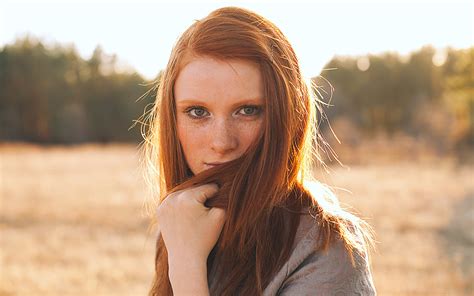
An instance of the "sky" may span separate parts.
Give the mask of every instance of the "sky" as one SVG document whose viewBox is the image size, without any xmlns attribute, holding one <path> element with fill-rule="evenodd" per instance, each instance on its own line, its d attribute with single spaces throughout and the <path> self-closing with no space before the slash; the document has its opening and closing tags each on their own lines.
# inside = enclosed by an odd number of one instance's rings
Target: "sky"
<svg viewBox="0 0 474 296">
<path fill-rule="evenodd" d="M 153 79 L 166 64 L 173 45 L 181 33 L 197 19 L 204 17 L 214 9 L 231 5 L 250 9 L 264 16 L 276 24 L 290 40 L 299 58 L 304 75 L 308 77 L 319 75 L 325 64 L 335 55 L 353 55 L 376 54 L 389 51 L 405 54 L 429 44 L 441 49 L 445 47 L 466 48 L 474 45 L 474 2 L 464 1 L 406 0 L 392 1 L 342 1 L 338 0 L 326 1 L 272 1 L 268 0 L 254 1 L 164 1 L 87 0 L 81 1 L 74 0 L 50 1 L 0 0 L 0 47 L 13 43 L 16 38 L 29 34 L 49 43 L 73 44 L 83 58 L 90 58 L 95 47 L 99 44 L 106 54 L 117 54 L 122 68 L 132 67 L 148 79 Z"/>
</svg>

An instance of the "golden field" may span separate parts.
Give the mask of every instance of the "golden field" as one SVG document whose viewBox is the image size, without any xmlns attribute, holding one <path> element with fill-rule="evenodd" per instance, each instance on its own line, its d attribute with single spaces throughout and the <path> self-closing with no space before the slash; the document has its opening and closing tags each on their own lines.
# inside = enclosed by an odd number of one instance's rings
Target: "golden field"
<svg viewBox="0 0 474 296">
<path fill-rule="evenodd" d="M 91 145 L 72 147 L 42 147 L 23 145 L 3 144 L 0 150 L 0 295 L 145 295 L 152 277 L 154 256 L 154 237 L 147 234 L 147 219 L 142 208 L 146 192 L 139 166 L 139 155 L 136 147 L 124 145 L 103 146 Z M 455 162 L 447 158 L 430 158 L 429 161 L 400 160 L 348 165 L 344 167 L 337 165 L 330 166 L 330 174 L 316 173 L 322 181 L 332 186 L 344 204 L 350 205 L 374 227 L 377 235 L 377 249 L 372 254 L 372 268 L 375 284 L 379 295 L 474 295 L 474 197 L 473 166 Z"/>
</svg>

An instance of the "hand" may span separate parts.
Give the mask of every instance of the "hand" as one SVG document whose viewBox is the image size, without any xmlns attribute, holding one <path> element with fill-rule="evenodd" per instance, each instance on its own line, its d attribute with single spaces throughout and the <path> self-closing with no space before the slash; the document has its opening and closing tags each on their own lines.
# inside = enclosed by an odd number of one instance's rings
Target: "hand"
<svg viewBox="0 0 474 296">
<path fill-rule="evenodd" d="M 162 202 L 157 211 L 158 226 L 167 249 L 169 261 L 182 265 L 179 262 L 186 264 L 198 262 L 205 263 L 210 252 L 216 243 L 221 232 L 225 219 L 225 210 L 217 208 L 208 208 L 204 206 L 205 201 L 219 191 L 217 184 L 207 184 L 175 192 L 171 194 Z"/>
</svg>

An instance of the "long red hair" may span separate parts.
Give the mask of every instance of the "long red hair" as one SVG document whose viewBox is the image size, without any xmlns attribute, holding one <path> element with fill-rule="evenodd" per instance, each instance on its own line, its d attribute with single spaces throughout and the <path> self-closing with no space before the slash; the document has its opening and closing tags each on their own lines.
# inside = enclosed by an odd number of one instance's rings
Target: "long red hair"
<svg viewBox="0 0 474 296">
<path fill-rule="evenodd" d="M 218 295 L 259 295 L 290 256 L 292 246 L 303 208 L 315 218 L 315 223 L 321 228 L 319 239 L 323 249 L 327 249 L 335 238 L 342 238 L 351 257 L 353 250 L 363 252 L 364 248 L 356 238 L 351 228 L 354 224 L 367 226 L 365 222 L 344 211 L 334 202 L 327 203 L 327 197 L 333 194 L 327 190 L 325 195 L 311 191 L 303 182 L 312 176 L 310 171 L 315 154 L 314 147 L 317 99 L 313 97 L 301 74 L 297 58 L 288 40 L 274 24 L 256 13 L 240 8 L 229 7 L 216 10 L 203 19 L 196 22 L 187 29 L 176 43 L 166 68 L 159 79 L 156 102 L 148 117 L 150 123 L 145 138 L 145 151 L 149 174 L 147 179 L 158 189 L 154 206 L 160 203 L 172 192 L 197 185 L 215 182 L 220 185 L 219 193 L 208 201 L 207 205 L 226 209 L 226 221 L 218 241 L 208 258 L 208 273 L 216 263 L 220 285 L 217 290 L 210 293 Z M 222 60 L 239 59 L 250 61 L 258 64 L 263 79 L 265 104 L 265 123 L 260 137 L 240 158 L 218 167 L 193 175 L 186 163 L 177 134 L 176 123 L 176 109 L 173 91 L 174 83 L 180 71 L 190 59 L 197 56 L 208 56 Z M 167 250 L 159 234 L 156 245 L 155 274 L 149 295 L 173 295 L 168 275 Z M 366 238 L 370 241 L 370 233 L 363 229 Z"/>
</svg>

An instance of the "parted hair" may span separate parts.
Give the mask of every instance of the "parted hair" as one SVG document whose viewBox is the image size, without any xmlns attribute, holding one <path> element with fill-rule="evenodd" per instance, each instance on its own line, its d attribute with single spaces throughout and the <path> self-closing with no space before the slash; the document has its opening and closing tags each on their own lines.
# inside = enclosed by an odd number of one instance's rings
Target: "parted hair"
<svg viewBox="0 0 474 296">
<path fill-rule="evenodd" d="M 328 188 L 313 190 L 304 182 L 310 179 L 313 162 L 317 160 L 316 109 L 319 101 L 303 78 L 295 52 L 285 36 L 272 22 L 249 10 L 233 7 L 225 7 L 213 11 L 206 17 L 193 23 L 182 35 L 174 46 L 168 63 L 157 83 L 157 94 L 154 106 L 147 118 L 149 123 L 145 136 L 144 147 L 148 181 L 155 189 L 154 206 L 160 204 L 170 193 L 191 187 L 213 182 L 219 185 L 219 192 L 206 202 L 206 206 L 226 209 L 226 220 L 219 238 L 208 258 L 208 273 L 214 266 L 219 283 L 218 290 L 210 292 L 214 295 L 260 295 L 276 273 L 289 258 L 300 219 L 300 214 L 311 214 L 320 230 L 316 249 L 327 250 L 335 239 L 341 239 L 352 259 L 355 252 L 364 252 L 365 244 L 371 242 L 371 231 L 367 223 L 340 208 L 333 194 Z M 192 59 L 201 56 L 210 57 L 221 60 L 245 60 L 257 64 L 260 70 L 264 87 L 264 122 L 261 134 L 242 156 L 225 164 L 194 175 L 187 165 L 177 133 L 174 85 L 180 70 Z M 149 295 L 173 295 L 168 273 L 167 249 L 159 232 L 156 243 L 155 272 Z M 358 240 L 353 230 L 354 225 L 362 231 L 364 241 Z M 153 224 L 159 226 L 159 221 L 153 220 Z M 317 183 L 319 188 L 324 188 L 322 183 Z"/>
</svg>

